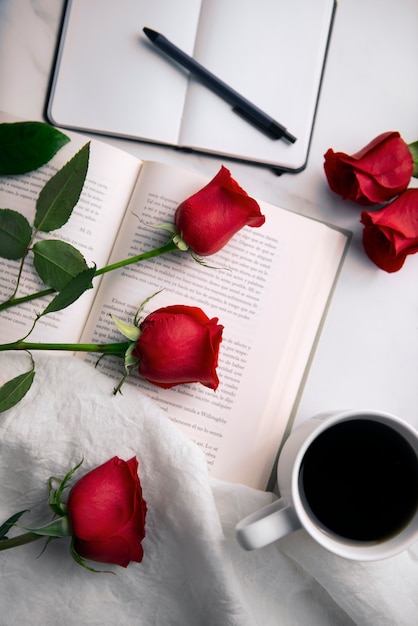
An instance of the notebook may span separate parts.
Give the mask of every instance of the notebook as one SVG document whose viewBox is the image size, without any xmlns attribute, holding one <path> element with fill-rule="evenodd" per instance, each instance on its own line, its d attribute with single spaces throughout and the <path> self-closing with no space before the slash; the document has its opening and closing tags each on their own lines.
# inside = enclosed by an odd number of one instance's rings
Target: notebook
<svg viewBox="0 0 418 626">
<path fill-rule="evenodd" d="M 299 172 L 306 166 L 313 127 L 335 8 L 335 0 L 170 0 L 120 0 L 113 2 L 98 0 L 67 0 L 46 113 L 49 121 L 56 126 L 155 143 L 263 165 L 280 171 Z M 151 43 L 143 32 L 144 26 L 158 31 L 231 87 L 284 126 L 298 139 L 293 143 L 270 138 L 236 114 L 229 105 Z"/>
</svg>

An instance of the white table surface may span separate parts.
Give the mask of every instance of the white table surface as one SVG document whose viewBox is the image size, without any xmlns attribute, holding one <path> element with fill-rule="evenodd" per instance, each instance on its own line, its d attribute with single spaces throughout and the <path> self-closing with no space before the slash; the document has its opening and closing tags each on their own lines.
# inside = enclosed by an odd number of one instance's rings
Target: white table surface
<svg viewBox="0 0 418 626">
<path fill-rule="evenodd" d="M 277 176 L 262 168 L 178 152 L 160 147 L 113 139 L 108 140 L 144 159 L 164 160 L 212 176 L 222 162 L 230 167 L 234 176 L 251 195 L 332 223 L 353 231 L 353 239 L 322 334 L 297 414 L 297 423 L 320 411 L 338 408 L 367 408 L 384 410 L 398 415 L 418 428 L 418 255 L 410 256 L 399 273 L 387 274 L 369 261 L 363 250 L 361 240 L 360 208 L 339 198 L 328 189 L 323 170 L 323 155 L 329 147 L 349 153 L 357 151 L 376 135 L 387 130 L 398 130 L 408 143 L 418 139 L 418 82 L 416 68 L 418 57 L 418 0 L 339 0 L 307 168 L 302 173 Z M 28 119 L 42 119 L 48 83 L 63 2 L 59 0 L 0 0 L 0 109 Z"/>
</svg>

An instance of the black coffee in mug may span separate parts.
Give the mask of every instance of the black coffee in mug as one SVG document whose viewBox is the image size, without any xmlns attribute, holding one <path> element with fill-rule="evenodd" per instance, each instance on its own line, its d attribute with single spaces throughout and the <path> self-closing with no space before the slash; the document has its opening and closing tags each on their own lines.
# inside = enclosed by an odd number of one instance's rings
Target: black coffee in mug
<svg viewBox="0 0 418 626">
<path fill-rule="evenodd" d="M 418 506 L 418 459 L 411 445 L 394 429 L 382 423 L 369 419 L 353 419 L 338 423 L 319 434 L 310 445 L 303 458 L 299 476 L 300 489 L 306 500 L 305 508 L 312 513 L 323 528 L 346 539 L 360 541 L 381 541 L 399 533 L 412 518 Z"/>
</svg>

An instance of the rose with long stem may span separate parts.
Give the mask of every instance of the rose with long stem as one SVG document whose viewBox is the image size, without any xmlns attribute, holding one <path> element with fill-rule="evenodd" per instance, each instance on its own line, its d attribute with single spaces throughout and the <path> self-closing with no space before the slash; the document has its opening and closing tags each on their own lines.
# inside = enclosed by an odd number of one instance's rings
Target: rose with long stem
<svg viewBox="0 0 418 626">
<path fill-rule="evenodd" d="M 162 224 L 157 227 L 167 230 L 171 235 L 171 239 L 165 244 L 157 248 L 123 260 L 93 271 L 92 278 L 96 277 L 117 269 L 177 250 L 185 251 L 189 250 L 195 258 L 209 256 L 217 252 L 244 226 L 258 227 L 264 224 L 265 219 L 257 202 L 247 194 L 232 177 L 230 171 L 222 166 L 216 176 L 204 187 L 181 203 L 176 209 L 173 224 Z M 0 311 L 35 299 L 56 293 L 56 288 L 50 287 L 41 291 L 20 297 L 13 297 L 0 305 Z"/>
<path fill-rule="evenodd" d="M 113 393 L 119 392 L 124 381 L 130 374 L 133 368 L 137 367 L 139 375 L 154 385 L 164 388 L 168 388 L 181 384 L 198 382 L 214 390 L 218 388 L 219 380 L 216 372 L 220 344 L 222 340 L 223 326 L 219 325 L 217 317 L 210 319 L 199 307 L 176 305 L 165 307 L 151 313 L 142 322 L 139 316 L 148 299 L 141 306 L 135 315 L 134 324 L 128 324 L 112 316 L 117 328 L 129 341 L 105 344 L 69 343 L 38 343 L 22 340 L 0 345 L 0 351 L 59 351 L 86 352 L 118 357 L 124 360 L 125 373 Z"/>
</svg>

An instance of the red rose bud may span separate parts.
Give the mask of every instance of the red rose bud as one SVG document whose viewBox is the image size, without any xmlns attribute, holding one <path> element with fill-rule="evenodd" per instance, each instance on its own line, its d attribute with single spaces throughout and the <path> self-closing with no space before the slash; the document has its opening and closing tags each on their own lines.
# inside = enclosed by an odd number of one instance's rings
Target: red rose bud
<svg viewBox="0 0 418 626">
<path fill-rule="evenodd" d="M 146 503 L 142 496 L 142 491 L 137 472 L 138 463 L 135 457 L 126 462 L 115 457 L 93 470 L 80 479 L 70 490 L 68 500 L 68 515 L 74 540 L 74 549 L 81 557 L 104 563 L 115 564 L 125 567 L 132 561 L 141 562 L 144 553 L 141 543 L 145 536 Z"/>
<path fill-rule="evenodd" d="M 368 256 L 378 267 L 389 272 L 398 271 L 403 265 L 407 255 L 418 252 L 418 189 L 408 189 L 392 202 L 379 211 L 375 212 L 362 211 L 361 221 L 365 226 L 363 233 L 363 245 Z"/>
<path fill-rule="evenodd" d="M 400 136 L 399 132 L 387 132 L 378 136 L 360 151 L 350 156 L 342 152 L 334 152 L 331 148 L 326 152 L 324 167 L 330 189 L 345 199 L 349 199 L 361 205 L 368 205 L 382 203 L 391 199 L 406 189 L 413 173 L 413 158 L 408 146 Z"/>
<path fill-rule="evenodd" d="M 218 363 L 218 354 L 222 336 L 223 327 L 217 324 L 218 318 L 209 319 L 200 308 L 181 305 L 174 305 L 159 309 L 146 317 L 139 326 L 141 333 L 132 354 L 139 360 L 139 374 L 152 383 L 163 388 L 168 388 L 180 384 L 198 382 L 215 390 L 218 386 L 219 382 L 216 370 Z"/>
<path fill-rule="evenodd" d="M 244 226 L 258 227 L 265 223 L 265 218 L 261 213 L 258 203 L 247 194 L 232 177 L 229 170 L 222 166 L 216 176 L 203 188 L 180 204 L 175 213 L 174 222 L 183 240 L 195 253 L 201 256 L 207 256 L 217 252 Z"/>
</svg>

